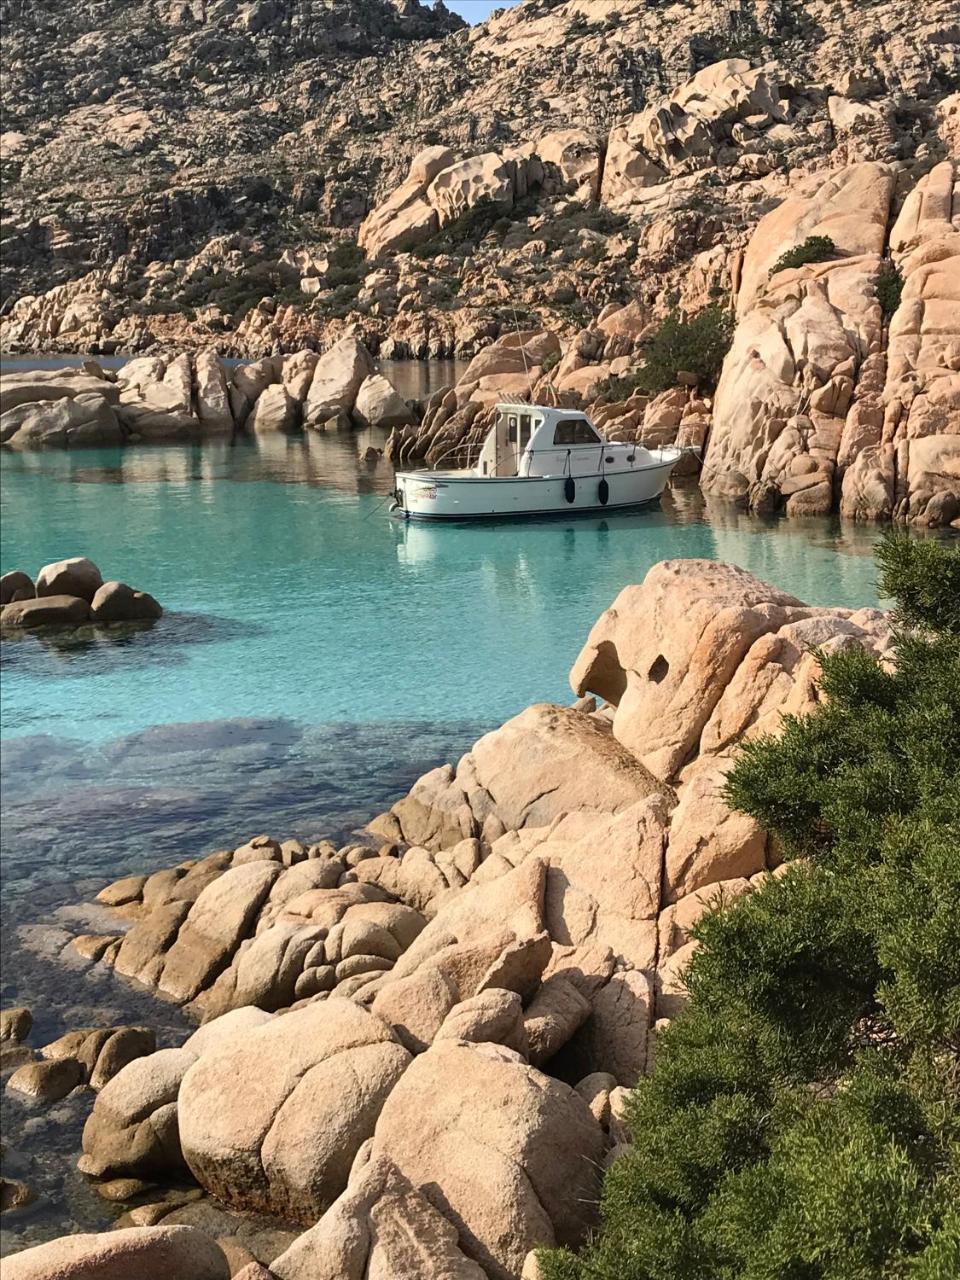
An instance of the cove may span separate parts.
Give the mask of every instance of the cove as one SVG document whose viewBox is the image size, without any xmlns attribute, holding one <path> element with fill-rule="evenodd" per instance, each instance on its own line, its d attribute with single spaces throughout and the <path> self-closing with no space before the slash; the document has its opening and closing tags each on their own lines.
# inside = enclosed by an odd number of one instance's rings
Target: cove
<svg viewBox="0 0 960 1280">
<path fill-rule="evenodd" d="M 3 455 L 2 462 L 3 567 L 31 570 L 72 553 L 88 554 L 108 576 L 144 585 L 167 610 L 153 630 L 117 637 L 99 634 L 67 641 L 30 635 L 4 642 L 2 693 L 5 799 L 5 883 L 8 894 L 148 868 L 163 858 L 191 856 L 258 830 L 314 838 L 358 824 L 401 793 L 420 772 L 465 751 L 477 735 L 538 700 L 570 701 L 567 672 L 593 623 L 625 584 L 640 582 L 652 564 L 672 556 L 731 560 L 813 604 L 874 605 L 873 528 L 828 521 L 764 522 L 705 500 L 693 485 L 668 490 L 660 507 L 634 514 L 441 528 L 406 525 L 386 513 L 393 475 L 388 465 L 359 460 L 382 437 L 369 432 L 255 440 L 237 444 Z"/>
<path fill-rule="evenodd" d="M 2 1003 L 32 1006 L 41 1043 L 77 1025 L 149 1021 L 167 1044 L 183 1039 L 184 1019 L 103 967 L 78 964 L 63 927 L 96 932 L 108 927 L 86 903 L 112 878 L 230 846 L 261 831 L 308 840 L 350 832 L 404 793 L 422 771 L 463 754 L 478 735 L 535 701 L 572 699 L 566 675 L 592 624 L 620 590 L 665 557 L 706 557 L 734 561 L 810 602 L 854 606 L 875 603 L 874 529 L 824 521 L 766 523 L 705 501 L 694 486 L 670 489 L 658 508 L 637 514 L 431 529 L 404 525 L 386 514 L 393 473 L 384 463 L 359 460 L 383 436 L 350 433 L 203 446 L 1 455 L 3 567 L 28 570 L 75 552 L 92 557 L 107 575 L 144 585 L 167 610 L 154 629 L 114 638 L 101 634 L 65 641 L 29 635 L 2 644 L 4 951 Z M 74 1169 L 84 1107 L 74 1099 L 44 1126 L 43 1156 L 30 1176 L 44 1197 L 8 1243 L 17 1247 L 79 1227 L 103 1229 L 113 1213 Z M 29 1111 L 5 1098 L 5 1127 L 24 1146 Z"/>
</svg>

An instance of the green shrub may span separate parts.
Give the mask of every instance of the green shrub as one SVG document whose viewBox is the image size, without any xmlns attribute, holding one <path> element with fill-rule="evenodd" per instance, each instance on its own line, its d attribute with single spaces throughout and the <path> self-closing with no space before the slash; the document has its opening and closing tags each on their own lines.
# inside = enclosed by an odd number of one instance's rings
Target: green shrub
<svg viewBox="0 0 960 1280">
<path fill-rule="evenodd" d="M 636 390 L 647 390 L 643 371 L 636 372 L 611 377 L 603 381 L 598 388 L 598 396 L 609 403 L 627 401 Z"/>
<path fill-rule="evenodd" d="M 541 1260 L 546 1280 L 945 1280 L 960 1275 L 960 586 L 960 545 L 891 535 L 878 548 L 881 591 L 897 597 L 901 622 L 915 629 L 896 638 L 896 670 L 887 670 L 859 648 L 821 656 L 825 700 L 807 718 L 787 718 L 781 738 L 753 740 L 743 747 L 726 786 L 729 802 L 763 822 L 787 857 L 787 872 L 700 921 L 694 932 L 701 943 L 687 972 L 688 1006 L 659 1038 L 655 1071 L 632 1092 L 627 1111 L 636 1144 L 612 1166 L 603 1183 L 602 1227 L 580 1254 L 545 1250 Z"/>
<path fill-rule="evenodd" d="M 558 351 L 551 351 L 544 359 L 542 363 L 542 372 L 547 373 L 553 370 L 559 364 L 562 354 Z"/>
<path fill-rule="evenodd" d="M 448 254 L 469 244 L 476 245 L 499 224 L 509 229 L 510 220 L 505 218 L 503 205 L 485 197 L 464 211 L 429 240 L 410 251 L 422 260 L 429 260 L 443 254 Z"/>
<path fill-rule="evenodd" d="M 656 331 L 641 344 L 642 367 L 635 376 L 634 386 L 651 393 L 656 393 L 676 385 L 680 371 L 695 374 L 702 389 L 709 389 L 715 386 L 732 339 L 733 321 L 729 312 L 718 304 L 711 304 L 689 319 L 676 309 L 672 310 Z"/>
<path fill-rule="evenodd" d="M 881 307 L 884 318 L 889 319 L 899 307 L 904 283 L 903 277 L 899 270 L 892 262 L 887 261 L 882 263 L 874 281 L 876 295 Z"/>
<path fill-rule="evenodd" d="M 353 240 L 343 240 L 327 253 L 328 265 L 339 269 L 348 269 L 353 268 L 365 270 L 366 261 L 363 252 Z"/>
<path fill-rule="evenodd" d="M 798 245 L 782 254 L 770 269 L 769 273 L 771 277 L 781 270 L 796 268 L 809 263 L 815 263 L 828 260 L 836 256 L 836 246 L 829 236 L 811 236 Z"/>
</svg>

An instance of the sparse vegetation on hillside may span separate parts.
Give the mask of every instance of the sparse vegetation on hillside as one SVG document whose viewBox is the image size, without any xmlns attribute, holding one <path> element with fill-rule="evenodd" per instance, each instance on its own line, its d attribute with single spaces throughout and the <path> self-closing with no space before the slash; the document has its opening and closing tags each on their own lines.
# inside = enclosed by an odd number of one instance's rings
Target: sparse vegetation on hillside
<svg viewBox="0 0 960 1280">
<path fill-rule="evenodd" d="M 692 317 L 686 317 L 677 309 L 672 310 L 659 327 L 642 345 L 643 364 L 636 374 L 616 381 L 654 394 L 677 384 L 679 373 L 694 374 L 701 389 L 712 389 L 718 380 L 724 357 L 732 340 L 733 320 L 728 310 L 717 304 L 711 304 Z"/>
<path fill-rule="evenodd" d="M 904 284 L 903 276 L 895 264 L 889 261 L 884 261 L 881 266 L 875 278 L 875 292 L 885 319 L 889 319 L 895 312 L 899 306 Z"/>
<path fill-rule="evenodd" d="M 822 656 L 823 704 L 809 717 L 787 720 L 782 737 L 747 742 L 728 781 L 728 799 L 770 829 L 788 862 L 787 872 L 701 921 L 695 931 L 700 944 L 687 973 L 689 1005 L 658 1040 L 655 1071 L 632 1094 L 628 1117 L 636 1143 L 614 1163 L 604 1182 L 601 1230 L 580 1255 L 549 1251 L 541 1259 L 546 1280 L 944 1280 L 960 1275 L 960 628 L 960 547 L 892 535 L 880 545 L 881 591 L 897 595 L 902 625 L 893 672 L 858 648 Z"/>
<path fill-rule="evenodd" d="M 783 270 L 800 267 L 809 263 L 816 263 L 829 260 L 837 255 L 836 247 L 830 236 L 809 236 L 800 244 L 782 254 L 770 269 L 769 275 L 772 276 Z"/>
</svg>

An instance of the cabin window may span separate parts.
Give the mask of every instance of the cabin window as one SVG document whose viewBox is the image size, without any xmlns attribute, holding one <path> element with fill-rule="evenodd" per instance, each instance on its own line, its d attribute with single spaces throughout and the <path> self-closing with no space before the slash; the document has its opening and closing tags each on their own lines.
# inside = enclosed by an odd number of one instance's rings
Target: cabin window
<svg viewBox="0 0 960 1280">
<path fill-rule="evenodd" d="M 518 419 L 516 415 L 509 415 L 507 421 L 508 426 L 507 437 L 508 443 L 512 444 L 516 444 L 518 439 Z"/>
<path fill-rule="evenodd" d="M 599 438 L 591 426 L 583 419 L 561 420 L 556 426 L 554 438 L 554 446 L 562 446 L 599 444 Z"/>
</svg>

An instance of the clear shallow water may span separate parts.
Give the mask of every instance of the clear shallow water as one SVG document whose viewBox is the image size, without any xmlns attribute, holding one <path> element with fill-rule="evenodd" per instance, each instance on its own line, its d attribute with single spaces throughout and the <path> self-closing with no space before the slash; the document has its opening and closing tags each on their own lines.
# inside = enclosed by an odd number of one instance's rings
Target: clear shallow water
<svg viewBox="0 0 960 1280">
<path fill-rule="evenodd" d="M 89 554 L 106 574 L 151 591 L 165 604 L 165 617 L 151 630 L 118 636 L 94 631 L 66 640 L 29 635 L 4 643 L 0 708 L 5 746 L 6 828 L 33 845 L 51 820 L 41 867 L 31 867 L 30 884 L 126 863 L 132 842 L 148 832 L 152 851 L 190 852 L 265 825 L 313 829 L 325 820 L 354 820 L 404 785 L 411 767 L 466 748 L 476 731 L 514 714 L 533 700 L 569 700 L 566 674 L 594 620 L 626 583 L 640 581 L 652 563 L 670 556 L 730 559 L 814 603 L 876 603 L 871 530 L 826 522 L 764 525 L 726 508 L 708 511 L 692 488 L 667 494 L 662 509 L 636 514 L 482 526 L 411 527 L 388 517 L 384 500 L 393 482 L 389 466 L 357 461 L 372 437 L 344 434 L 227 445 L 4 455 L 2 462 L 2 567 L 28 570 L 73 553 Z M 78 825 L 96 827 L 97 858 L 84 854 Z M 7 840 L 7 874 L 21 859 Z"/>
<path fill-rule="evenodd" d="M 151 591 L 165 605 L 166 617 L 150 631 L 116 639 L 99 632 L 66 644 L 30 636 L 5 645 L 2 712 L 5 737 L 48 734 L 98 743 L 160 725 L 241 717 L 287 718 L 300 724 L 499 720 L 535 698 L 567 698 L 566 671 L 596 617 L 624 584 L 641 580 L 650 565 L 669 556 L 731 559 L 815 603 L 874 604 L 873 531 L 824 524 L 766 526 L 725 510 L 710 518 L 693 491 L 667 497 L 662 511 L 517 524 L 432 528 L 389 519 L 383 501 L 393 481 L 387 465 L 356 462 L 368 439 L 349 435 L 224 446 L 5 455 L 2 465 L 3 567 L 34 571 L 46 561 L 81 552 L 95 559 L 105 573 Z"/>
<path fill-rule="evenodd" d="M 877 602 L 871 549 L 876 531 L 828 522 L 763 524 L 725 508 L 706 509 L 695 488 L 668 492 L 661 509 L 633 515 L 440 529 L 404 526 L 386 515 L 390 467 L 358 461 L 360 452 L 383 437 L 346 434 L 206 446 L 1 455 L 2 569 L 27 569 L 73 554 L 90 555 L 105 573 L 155 593 L 166 616 L 151 630 L 119 636 L 93 632 L 66 641 L 30 636 L 3 642 L 0 706 L 3 740 L 3 1004 L 28 1003 L 37 1014 L 37 1046 L 72 1026 L 150 1020 L 166 1043 L 183 1038 L 180 1016 L 101 968 L 82 965 L 68 944 L 70 932 L 103 932 L 114 925 L 83 904 L 108 879 L 235 844 L 262 830 L 309 839 L 352 829 L 403 793 L 421 771 L 461 754 L 481 732 L 538 699 L 570 700 L 566 674 L 594 620 L 620 590 L 666 556 L 730 559 L 812 602 L 854 606 Z M 73 1167 L 89 1097 L 79 1092 L 47 1113 L 4 1094 L 4 1129 L 42 1199 L 3 1231 L 5 1249 L 78 1228 L 102 1228 L 116 1212 L 92 1193 Z"/>
</svg>

